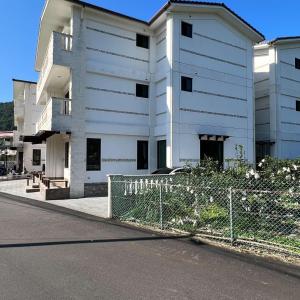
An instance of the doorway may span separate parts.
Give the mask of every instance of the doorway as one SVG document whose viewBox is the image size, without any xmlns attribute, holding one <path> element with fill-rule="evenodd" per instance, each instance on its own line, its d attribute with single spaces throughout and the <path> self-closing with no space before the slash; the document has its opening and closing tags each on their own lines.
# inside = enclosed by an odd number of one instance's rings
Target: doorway
<svg viewBox="0 0 300 300">
<path fill-rule="evenodd" d="M 157 141 L 157 167 L 158 169 L 165 168 L 166 166 L 166 140 L 159 140 L 161 141 Z"/>
<path fill-rule="evenodd" d="M 200 156 L 201 160 L 212 159 L 213 161 L 217 161 L 219 163 L 220 167 L 223 166 L 224 160 L 224 142 L 222 141 L 201 141 L 201 154 Z"/>
</svg>

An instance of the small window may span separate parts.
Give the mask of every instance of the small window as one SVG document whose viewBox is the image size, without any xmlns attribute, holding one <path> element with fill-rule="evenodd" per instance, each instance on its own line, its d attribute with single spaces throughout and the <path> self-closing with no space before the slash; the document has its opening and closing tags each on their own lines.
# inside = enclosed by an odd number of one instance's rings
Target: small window
<svg viewBox="0 0 300 300">
<path fill-rule="evenodd" d="M 187 37 L 192 38 L 193 36 L 193 25 L 185 22 L 183 22 L 182 21 L 181 26 L 182 35 Z"/>
<path fill-rule="evenodd" d="M 136 84 L 136 96 L 138 97 L 145 98 L 149 98 L 149 86 L 147 85 L 140 84 Z"/>
<path fill-rule="evenodd" d="M 65 144 L 65 168 L 69 168 L 69 142 L 68 142 L 66 143 Z"/>
<path fill-rule="evenodd" d="M 137 169 L 140 170 L 144 170 L 148 169 L 148 141 L 137 141 Z"/>
<path fill-rule="evenodd" d="M 141 47 L 147 49 L 149 49 L 149 36 L 141 35 L 142 34 L 137 34 L 136 37 L 136 45 L 137 47 Z"/>
<path fill-rule="evenodd" d="M 182 76 L 181 79 L 181 90 L 183 91 L 192 92 L 193 90 L 193 79 L 191 78 Z"/>
<path fill-rule="evenodd" d="M 87 171 L 100 171 L 101 169 L 101 140 L 99 139 L 87 139 L 87 152 L 86 157 Z"/>
<path fill-rule="evenodd" d="M 296 69 L 300 69 L 300 59 L 299 58 L 295 58 L 295 67 Z"/>
<path fill-rule="evenodd" d="M 35 166 L 40 166 L 41 164 L 41 150 L 39 149 L 33 149 L 33 154 L 32 165 Z"/>
<path fill-rule="evenodd" d="M 300 109 L 300 101 L 296 101 L 296 111 L 298 111 L 299 113 Z"/>
</svg>

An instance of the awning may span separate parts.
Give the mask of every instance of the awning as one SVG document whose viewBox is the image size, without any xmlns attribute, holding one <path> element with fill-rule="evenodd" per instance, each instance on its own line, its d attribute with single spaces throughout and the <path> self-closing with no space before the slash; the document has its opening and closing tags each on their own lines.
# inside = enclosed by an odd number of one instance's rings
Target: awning
<svg viewBox="0 0 300 300">
<path fill-rule="evenodd" d="M 22 136 L 21 139 L 24 142 L 28 142 L 34 144 L 40 144 L 46 141 L 47 139 L 56 134 L 64 134 L 71 135 L 71 132 L 50 131 L 39 131 L 36 135 L 32 136 Z"/>
<path fill-rule="evenodd" d="M 199 134 L 199 139 L 202 141 L 218 141 L 222 142 L 226 141 L 229 137 L 230 136 L 220 135 L 203 134 Z"/>
</svg>

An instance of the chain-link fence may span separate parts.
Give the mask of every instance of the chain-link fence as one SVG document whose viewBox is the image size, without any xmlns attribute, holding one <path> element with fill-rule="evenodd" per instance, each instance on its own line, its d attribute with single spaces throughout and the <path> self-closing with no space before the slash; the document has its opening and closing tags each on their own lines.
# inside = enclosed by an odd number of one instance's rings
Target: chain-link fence
<svg viewBox="0 0 300 300">
<path fill-rule="evenodd" d="M 196 180 L 187 175 L 180 175 L 168 176 L 110 176 L 112 211 L 112 216 L 119 219 L 157 227 L 161 229 L 176 229 L 201 234 L 207 237 L 223 239 L 233 242 L 242 241 L 267 246 L 274 249 L 283 249 L 300 255 L 300 186 L 296 186 L 292 183 L 247 179 L 226 180 L 221 177 L 213 180 L 207 176 Z"/>
</svg>

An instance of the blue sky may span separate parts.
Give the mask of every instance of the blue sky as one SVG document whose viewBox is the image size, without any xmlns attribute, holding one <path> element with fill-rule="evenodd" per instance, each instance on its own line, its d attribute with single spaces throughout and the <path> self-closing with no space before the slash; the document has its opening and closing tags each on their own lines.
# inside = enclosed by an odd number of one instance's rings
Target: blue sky
<svg viewBox="0 0 300 300">
<path fill-rule="evenodd" d="M 8 101 L 12 99 L 12 78 L 22 79 L 36 81 L 38 76 L 34 69 L 35 54 L 39 23 L 39 19 L 45 0 L 5 0 L 1 4 L 3 14 L 0 19 L 0 33 L 2 40 L 0 47 L 0 101 Z M 253 26 L 264 34 L 267 39 L 272 39 L 278 36 L 283 36 L 300 35 L 300 20 L 299 16 L 300 6 L 300 0 L 223 0 L 223 2 Z M 168 0 L 86 0 L 88 2 L 132 16 L 147 20 Z"/>
</svg>

